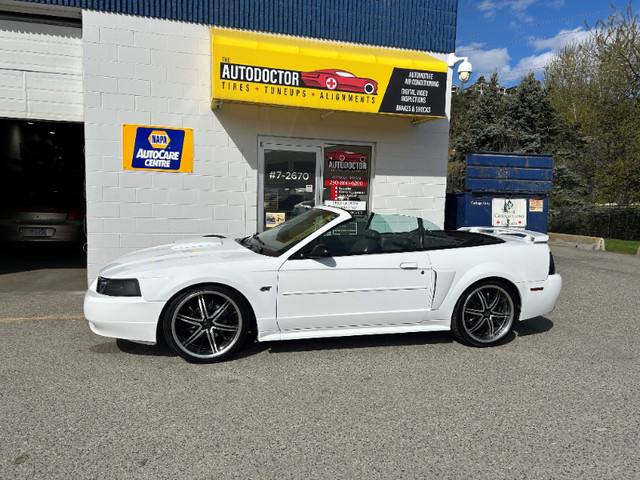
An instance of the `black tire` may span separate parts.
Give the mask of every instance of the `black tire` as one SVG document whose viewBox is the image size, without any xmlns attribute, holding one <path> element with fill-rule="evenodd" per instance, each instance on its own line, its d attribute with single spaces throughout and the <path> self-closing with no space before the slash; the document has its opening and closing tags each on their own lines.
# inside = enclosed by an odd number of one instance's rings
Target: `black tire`
<svg viewBox="0 0 640 480">
<path fill-rule="evenodd" d="M 458 301 L 454 310 L 451 323 L 451 330 L 454 337 L 462 343 L 477 347 L 486 347 L 496 345 L 508 335 L 518 317 L 519 311 L 518 298 L 511 287 L 504 283 L 497 280 L 489 280 L 477 283 L 466 290 Z"/>
<path fill-rule="evenodd" d="M 364 87 L 364 91 L 365 93 L 370 95 L 374 93 L 375 88 L 373 84 L 369 83 L 366 83 Z"/>
<path fill-rule="evenodd" d="M 217 285 L 207 285 L 191 288 L 171 300 L 162 318 L 164 336 L 170 348 L 177 354 L 191 363 L 212 363 L 226 360 L 240 348 L 246 339 L 251 317 L 250 309 L 246 305 L 244 298 L 229 288 Z"/>
</svg>

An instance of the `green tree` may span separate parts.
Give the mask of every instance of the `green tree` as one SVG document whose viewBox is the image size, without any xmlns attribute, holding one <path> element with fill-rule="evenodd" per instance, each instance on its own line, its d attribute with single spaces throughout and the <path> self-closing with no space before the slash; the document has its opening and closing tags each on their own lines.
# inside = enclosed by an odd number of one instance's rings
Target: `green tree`
<svg viewBox="0 0 640 480">
<path fill-rule="evenodd" d="M 631 4 L 624 10 L 614 10 L 607 20 L 596 22 L 587 41 L 565 47 L 546 67 L 545 78 L 551 101 L 570 130 L 578 132 L 585 146 L 579 158 L 567 159 L 564 164 L 581 178 L 592 201 L 625 204 L 640 201 L 640 55 L 640 24 Z"/>
<path fill-rule="evenodd" d="M 545 153 L 552 152 L 558 135 L 561 130 L 560 119 L 551 104 L 546 91 L 532 73 L 523 77 L 514 94 L 506 96 L 498 80 L 498 74 L 494 73 L 488 82 L 483 77 L 479 77 L 476 83 L 452 98 L 449 165 L 448 172 L 448 191 L 464 191 L 465 162 L 467 153 L 473 151 L 519 152 L 528 153 Z"/>
<path fill-rule="evenodd" d="M 479 95 L 478 89 L 474 88 L 468 88 L 452 96 L 451 107 L 449 136 L 450 140 L 449 158 L 447 178 L 447 192 L 464 191 L 465 164 L 465 152 L 460 148 L 466 148 L 460 143 L 459 139 L 467 134 L 470 107 Z M 476 85 L 484 83 L 484 77 L 480 77 Z"/>
<path fill-rule="evenodd" d="M 512 143 L 512 129 L 507 117 L 507 103 L 498 80 L 498 75 L 496 71 L 490 78 L 489 82 L 477 82 L 474 87 L 479 90 L 479 94 L 470 106 L 466 133 L 459 138 L 460 151 L 468 152 L 474 150 L 497 151 L 507 151 Z"/>
<path fill-rule="evenodd" d="M 481 150 L 492 151 L 502 151 L 507 142 L 508 132 L 508 126 L 505 116 L 506 108 L 503 94 L 498 81 L 498 74 L 494 73 L 488 82 L 481 75 L 475 84 L 455 96 L 452 102 L 452 127 L 450 131 L 450 161 L 448 167 L 448 191 L 460 191 L 464 190 L 465 159 L 468 152 Z"/>
<path fill-rule="evenodd" d="M 511 126 L 511 143 L 510 148 L 514 151 L 529 153 L 547 153 L 551 151 L 556 136 L 560 128 L 559 118 L 551 105 L 548 94 L 543 88 L 541 83 L 532 72 L 522 78 L 514 94 L 508 97 L 506 117 Z"/>
</svg>

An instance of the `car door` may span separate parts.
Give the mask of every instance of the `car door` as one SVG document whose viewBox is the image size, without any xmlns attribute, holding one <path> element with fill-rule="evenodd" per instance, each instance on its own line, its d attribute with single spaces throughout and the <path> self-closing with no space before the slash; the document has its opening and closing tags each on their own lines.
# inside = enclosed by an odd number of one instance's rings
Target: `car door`
<svg viewBox="0 0 640 480">
<path fill-rule="evenodd" d="M 277 313 L 278 325 L 282 331 L 352 327 L 404 325 L 423 322 L 430 307 L 432 279 L 429 257 L 426 252 L 418 249 L 404 250 L 390 241 L 374 249 L 358 250 L 358 242 L 366 241 L 365 232 L 381 232 L 361 225 L 355 225 L 360 231 L 353 235 L 336 235 L 336 231 L 329 232 L 313 243 L 327 246 L 333 253 L 327 258 L 309 258 L 305 255 L 292 257 L 283 263 L 278 273 Z M 343 232 L 353 228 L 353 224 L 343 225 L 336 228 Z M 392 235 L 398 232 L 382 232 Z"/>
</svg>

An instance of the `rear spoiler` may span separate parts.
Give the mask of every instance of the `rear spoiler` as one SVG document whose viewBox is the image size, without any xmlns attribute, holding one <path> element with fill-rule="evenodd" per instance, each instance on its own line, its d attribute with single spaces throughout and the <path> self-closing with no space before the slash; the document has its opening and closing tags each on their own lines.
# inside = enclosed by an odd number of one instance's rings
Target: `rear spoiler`
<svg viewBox="0 0 640 480">
<path fill-rule="evenodd" d="M 460 231 L 466 231 L 474 233 L 479 233 L 498 236 L 511 236 L 520 238 L 528 242 L 535 243 L 548 243 L 549 235 L 538 232 L 516 228 L 494 227 L 463 227 L 458 229 Z"/>
</svg>

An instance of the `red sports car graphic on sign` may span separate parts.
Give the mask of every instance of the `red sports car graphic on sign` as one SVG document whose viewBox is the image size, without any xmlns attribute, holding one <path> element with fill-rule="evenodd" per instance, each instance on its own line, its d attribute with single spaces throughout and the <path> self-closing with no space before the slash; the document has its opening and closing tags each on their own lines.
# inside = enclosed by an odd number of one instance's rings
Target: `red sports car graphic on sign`
<svg viewBox="0 0 640 480">
<path fill-rule="evenodd" d="M 344 150 L 336 150 L 338 151 L 328 152 L 326 154 L 327 159 L 331 160 L 346 161 L 367 161 L 367 156 L 362 154 Z"/>
<path fill-rule="evenodd" d="M 362 93 L 372 95 L 377 93 L 378 84 L 375 80 L 357 77 L 353 74 L 344 70 L 334 69 L 326 69 L 322 70 L 317 70 L 310 72 L 301 72 L 301 78 L 306 87 L 315 88 Z"/>
</svg>

